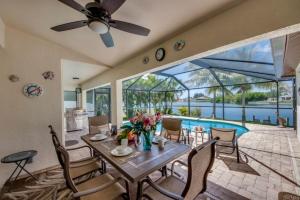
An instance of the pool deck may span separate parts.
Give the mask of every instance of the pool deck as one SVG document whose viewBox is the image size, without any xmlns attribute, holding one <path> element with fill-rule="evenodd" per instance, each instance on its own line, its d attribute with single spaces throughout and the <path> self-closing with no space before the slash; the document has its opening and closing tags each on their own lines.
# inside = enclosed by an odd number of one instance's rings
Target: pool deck
<svg viewBox="0 0 300 200">
<path fill-rule="evenodd" d="M 238 140 L 243 161 L 239 165 L 236 161 L 235 157 L 221 156 L 217 158 L 213 166 L 213 172 L 209 174 L 208 178 L 209 182 L 208 191 L 209 196 L 214 199 L 277 199 L 278 193 L 284 191 L 300 195 L 300 144 L 296 136 L 296 132 L 291 128 L 280 128 L 275 126 L 246 124 L 249 131 L 241 136 Z M 73 139 L 79 140 L 83 132 L 74 132 L 66 134 L 66 140 Z M 87 153 L 81 152 L 71 158 L 78 159 Z M 177 168 L 183 175 L 186 171 L 186 168 L 178 166 Z M 248 159 L 248 163 L 245 163 L 245 154 Z M 83 144 L 82 141 L 77 145 Z M 185 155 L 181 158 L 184 159 Z"/>
</svg>

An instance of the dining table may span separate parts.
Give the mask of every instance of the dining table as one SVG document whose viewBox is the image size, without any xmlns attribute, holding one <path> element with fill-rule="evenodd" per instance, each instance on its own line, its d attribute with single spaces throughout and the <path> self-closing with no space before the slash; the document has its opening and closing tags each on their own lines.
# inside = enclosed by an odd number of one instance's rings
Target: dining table
<svg viewBox="0 0 300 200">
<path fill-rule="evenodd" d="M 143 150 L 143 144 L 136 145 L 135 143 L 128 144 L 134 151 L 129 155 L 120 157 L 112 155 L 111 151 L 119 145 L 115 137 L 109 135 L 106 139 L 99 141 L 93 141 L 89 139 L 95 135 L 88 134 L 81 137 L 83 141 L 87 144 L 108 163 L 112 166 L 125 178 L 130 182 L 129 187 L 130 194 L 131 199 L 136 199 L 138 195 L 137 194 L 137 186 L 140 181 L 148 176 L 152 173 L 156 171 L 166 167 L 166 165 L 174 160 L 179 157 L 190 151 L 190 146 L 171 141 L 166 142 L 163 149 L 159 148 L 158 145 L 153 143 L 151 150 L 147 151 Z"/>
</svg>

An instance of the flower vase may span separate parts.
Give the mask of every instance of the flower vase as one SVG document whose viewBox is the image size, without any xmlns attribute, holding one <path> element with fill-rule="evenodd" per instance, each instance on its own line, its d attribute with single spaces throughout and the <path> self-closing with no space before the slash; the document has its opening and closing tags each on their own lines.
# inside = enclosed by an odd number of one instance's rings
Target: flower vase
<svg viewBox="0 0 300 200">
<path fill-rule="evenodd" d="M 151 131 L 147 131 L 149 132 L 143 132 L 143 147 L 144 151 L 150 151 L 151 149 L 152 143 L 152 139 L 153 135 Z"/>
<path fill-rule="evenodd" d="M 139 134 L 136 134 L 134 138 L 136 148 L 137 147 L 141 144 L 141 139 Z"/>
</svg>

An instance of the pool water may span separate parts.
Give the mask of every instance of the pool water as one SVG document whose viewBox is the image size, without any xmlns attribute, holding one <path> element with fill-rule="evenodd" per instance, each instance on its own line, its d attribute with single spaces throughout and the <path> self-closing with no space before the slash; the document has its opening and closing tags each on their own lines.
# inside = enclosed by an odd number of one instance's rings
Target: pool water
<svg viewBox="0 0 300 200">
<path fill-rule="evenodd" d="M 230 123 L 217 121 L 203 120 L 197 120 L 187 119 L 183 119 L 182 122 L 182 126 L 183 128 L 187 128 L 193 131 L 195 126 L 200 126 L 204 128 L 208 132 L 210 132 L 210 129 L 211 127 L 216 128 L 233 128 L 237 130 L 237 132 L 236 132 L 238 137 L 245 133 L 249 131 L 248 129 L 242 126 Z M 158 124 L 157 128 L 157 132 L 161 130 L 161 124 Z"/>
<path fill-rule="evenodd" d="M 236 132 L 238 137 L 245 133 L 249 131 L 248 129 L 242 126 L 226 122 L 217 121 L 203 120 L 184 119 L 182 121 L 182 126 L 183 128 L 187 128 L 193 131 L 195 126 L 200 126 L 204 128 L 207 132 L 210 132 L 210 129 L 211 127 L 216 128 L 233 128 L 237 130 L 237 132 Z M 157 132 L 160 132 L 161 128 L 161 124 L 158 124 L 157 128 Z M 126 122 L 124 123 L 128 123 L 130 122 Z"/>
</svg>

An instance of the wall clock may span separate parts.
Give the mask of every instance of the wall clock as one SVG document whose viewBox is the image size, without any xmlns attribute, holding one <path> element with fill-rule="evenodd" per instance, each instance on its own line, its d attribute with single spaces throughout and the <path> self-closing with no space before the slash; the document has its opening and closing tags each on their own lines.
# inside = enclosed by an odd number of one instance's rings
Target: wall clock
<svg viewBox="0 0 300 200">
<path fill-rule="evenodd" d="M 162 61 L 164 59 L 165 55 L 165 50 L 166 49 L 160 48 L 156 50 L 155 57 L 157 61 Z"/>
<path fill-rule="evenodd" d="M 23 92 L 25 96 L 30 97 L 36 97 L 41 96 L 43 92 L 43 88 L 39 85 L 35 83 L 28 83 L 30 84 L 26 84 L 23 89 Z"/>
</svg>

